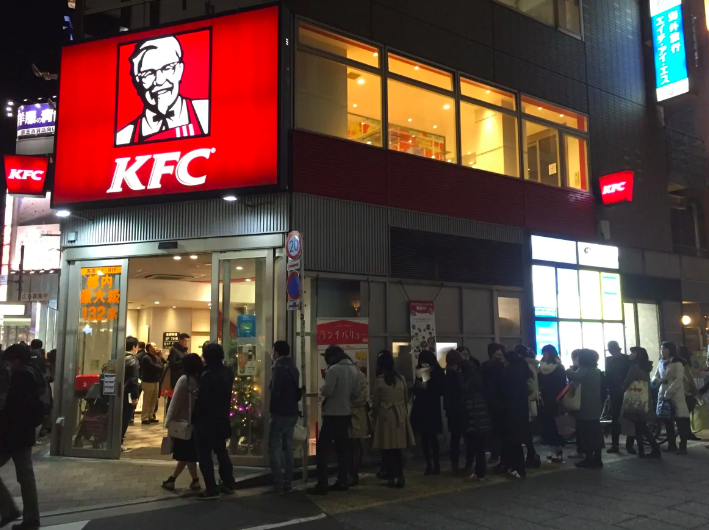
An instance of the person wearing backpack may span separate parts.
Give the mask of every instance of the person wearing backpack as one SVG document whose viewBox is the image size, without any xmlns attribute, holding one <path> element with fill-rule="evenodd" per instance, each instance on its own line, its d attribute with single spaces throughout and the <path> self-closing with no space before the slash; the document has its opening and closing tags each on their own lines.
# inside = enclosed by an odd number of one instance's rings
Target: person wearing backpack
<svg viewBox="0 0 709 530">
<path fill-rule="evenodd" d="M 0 529 L 23 516 L 22 522 L 13 526 L 13 530 L 34 530 L 40 528 L 40 521 L 37 492 L 32 459 L 32 448 L 36 440 L 36 427 L 42 423 L 45 410 L 40 394 L 47 391 L 42 385 L 46 383 L 43 377 L 38 378 L 31 366 L 31 352 L 27 345 L 16 344 L 11 346 L 4 352 L 3 359 L 9 366 L 12 373 L 4 407 L 0 413 L 0 468 L 12 459 L 15 466 L 17 479 L 20 485 L 23 504 L 23 510 L 21 514 L 7 488 L 0 478 Z"/>
<path fill-rule="evenodd" d="M 274 490 L 281 495 L 292 491 L 292 484 L 294 465 L 293 442 L 293 435 L 295 426 L 299 417 L 299 410 L 298 403 L 302 397 L 302 392 L 299 386 L 299 372 L 292 359 L 289 344 L 283 340 L 273 343 L 272 358 L 274 363 L 272 367 L 272 376 L 270 384 L 270 427 L 268 444 L 270 463 L 273 476 Z"/>
</svg>

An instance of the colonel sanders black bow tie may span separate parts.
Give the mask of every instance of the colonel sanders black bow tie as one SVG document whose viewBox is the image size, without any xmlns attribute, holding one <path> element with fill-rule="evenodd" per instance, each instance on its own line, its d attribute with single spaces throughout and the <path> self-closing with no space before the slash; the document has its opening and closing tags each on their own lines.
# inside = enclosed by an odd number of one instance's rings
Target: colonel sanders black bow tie
<svg viewBox="0 0 709 530">
<path fill-rule="evenodd" d="M 167 112 L 167 113 L 163 115 L 157 114 L 152 118 L 155 123 L 162 121 L 165 121 L 174 117 L 176 113 L 172 110 Z"/>
</svg>

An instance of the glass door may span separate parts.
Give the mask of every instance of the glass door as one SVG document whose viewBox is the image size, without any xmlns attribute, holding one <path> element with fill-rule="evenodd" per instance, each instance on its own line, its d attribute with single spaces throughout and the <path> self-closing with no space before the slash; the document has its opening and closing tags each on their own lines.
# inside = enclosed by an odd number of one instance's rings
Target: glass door
<svg viewBox="0 0 709 530">
<path fill-rule="evenodd" d="M 64 454 L 69 456 L 103 458 L 120 458 L 121 449 L 126 317 L 128 259 L 115 260 L 76 261 L 69 264 L 69 280 L 67 298 L 67 316 L 64 349 L 65 366 L 64 387 L 64 423 L 63 438 Z"/>
<path fill-rule="evenodd" d="M 212 273 L 211 340 L 219 342 L 225 350 L 225 364 L 231 368 L 235 376 L 232 395 L 231 421 L 232 431 L 229 446 L 230 453 L 245 463 L 266 463 L 267 453 L 268 406 L 265 392 L 270 378 L 270 352 L 273 339 L 273 300 L 274 288 L 273 277 L 274 263 L 273 250 L 263 251 L 245 251 L 213 254 Z"/>
</svg>

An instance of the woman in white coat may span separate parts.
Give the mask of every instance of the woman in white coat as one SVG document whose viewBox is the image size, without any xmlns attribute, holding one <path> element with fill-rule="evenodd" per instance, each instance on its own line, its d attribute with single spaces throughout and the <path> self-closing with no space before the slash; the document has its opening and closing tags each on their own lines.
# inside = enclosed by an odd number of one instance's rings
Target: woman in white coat
<svg viewBox="0 0 709 530">
<path fill-rule="evenodd" d="M 672 342 L 663 342 L 661 346 L 662 357 L 659 363 L 653 378 L 653 385 L 660 385 L 659 389 L 657 411 L 658 417 L 665 421 L 668 438 L 667 452 L 674 451 L 679 455 L 687 454 L 687 440 L 691 431 L 690 427 L 689 412 L 685 398 L 684 383 L 685 374 L 684 365 L 678 354 L 676 345 Z M 676 444 L 676 436 L 673 422 L 677 423 L 680 439 L 679 449 Z M 671 416 L 667 418 L 666 411 L 663 407 L 663 402 L 670 402 Z"/>
</svg>

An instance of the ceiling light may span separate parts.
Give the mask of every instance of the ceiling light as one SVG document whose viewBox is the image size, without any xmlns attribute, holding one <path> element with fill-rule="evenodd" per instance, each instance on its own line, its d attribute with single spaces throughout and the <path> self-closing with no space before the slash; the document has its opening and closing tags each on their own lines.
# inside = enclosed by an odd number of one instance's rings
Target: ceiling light
<svg viewBox="0 0 709 530">
<path fill-rule="evenodd" d="M 437 125 L 433 125 L 433 128 L 436 129 L 437 127 Z"/>
<path fill-rule="evenodd" d="M 56 215 L 59 217 L 67 217 L 71 215 L 71 212 L 67 210 L 60 210 L 56 212 Z"/>
<path fill-rule="evenodd" d="M 558 115 L 563 118 L 564 116 L 563 112 L 562 114 Z"/>
<path fill-rule="evenodd" d="M 486 93 L 488 94 L 492 91 L 489 90 L 487 90 Z"/>
<path fill-rule="evenodd" d="M 7 117 L 11 117 L 14 115 L 11 113 L 7 113 Z"/>
<path fill-rule="evenodd" d="M 237 197 L 233 195 L 227 195 L 223 197 L 223 200 L 230 202 L 237 201 Z"/>
<path fill-rule="evenodd" d="M 97 275 L 99 276 L 103 276 L 105 273 L 101 270 L 100 269 L 97 271 Z"/>
<path fill-rule="evenodd" d="M 172 306 L 173 309 L 176 309 L 176 306 Z"/>
<path fill-rule="evenodd" d="M 6 112 L 10 113 L 12 112 L 12 108 L 8 106 L 6 109 Z"/>
<path fill-rule="evenodd" d="M 13 101 L 9 101 L 8 100 L 7 105 L 12 106 L 14 105 L 14 102 Z"/>
<path fill-rule="evenodd" d="M 194 260 L 198 259 L 198 256 L 193 254 L 194 255 L 190 255 L 190 259 Z"/>
<path fill-rule="evenodd" d="M 354 103 L 353 106 L 353 108 L 357 108 L 358 104 Z"/>
<path fill-rule="evenodd" d="M 413 135 L 411 137 L 412 139 L 416 137 L 417 136 Z"/>
<path fill-rule="evenodd" d="M 473 162 L 469 162 L 469 166 L 470 164 L 471 166 L 475 163 Z"/>
<path fill-rule="evenodd" d="M 692 323 L 690 322 L 692 321 L 691 317 L 687 315 L 683 315 L 681 318 L 681 321 L 683 325 L 687 326 Z"/>
<path fill-rule="evenodd" d="M 452 159 L 449 159 L 446 161 L 451 162 L 452 162 Z"/>
<path fill-rule="evenodd" d="M 444 110 L 448 110 L 450 109 L 450 105 L 449 104 L 445 104 L 443 107 Z"/>
<path fill-rule="evenodd" d="M 153 303 L 157 305 L 161 303 L 159 301 L 155 301 L 155 302 Z"/>
<path fill-rule="evenodd" d="M 181 256 L 175 255 L 177 256 L 173 256 L 173 259 L 177 261 L 181 260 L 182 258 Z"/>
<path fill-rule="evenodd" d="M 432 155 L 431 158 L 434 159 L 437 157 L 434 155 Z"/>
<path fill-rule="evenodd" d="M 373 142 L 369 141 L 368 140 L 367 145 L 371 145 L 371 143 Z"/>
<path fill-rule="evenodd" d="M 250 282 L 253 281 L 249 278 L 246 278 L 245 280 L 246 282 Z"/>
<path fill-rule="evenodd" d="M 34 271 L 30 271 L 29 274 L 33 274 L 36 272 Z"/>
<path fill-rule="evenodd" d="M 374 57 L 378 57 L 378 52 L 374 52 L 373 55 Z"/>
<path fill-rule="evenodd" d="M 408 118 L 408 122 L 412 122 L 412 118 Z"/>
<path fill-rule="evenodd" d="M 365 83 L 365 79 L 364 78 L 360 78 L 357 80 L 357 84 L 362 85 L 366 84 Z"/>
<path fill-rule="evenodd" d="M 539 105 L 538 110 L 542 111 L 540 110 L 542 110 L 544 109 L 540 106 Z"/>
<path fill-rule="evenodd" d="M 415 70 L 419 70 L 419 66 L 415 66 L 414 69 Z"/>
<path fill-rule="evenodd" d="M 236 270 L 243 270 L 243 267 L 242 266 L 238 266 L 237 265 Z"/>
<path fill-rule="evenodd" d="M 473 153 L 471 152 L 467 152 L 467 155 L 471 155 Z"/>
</svg>

